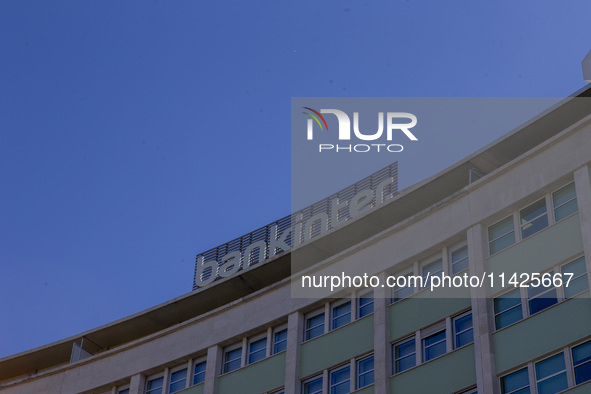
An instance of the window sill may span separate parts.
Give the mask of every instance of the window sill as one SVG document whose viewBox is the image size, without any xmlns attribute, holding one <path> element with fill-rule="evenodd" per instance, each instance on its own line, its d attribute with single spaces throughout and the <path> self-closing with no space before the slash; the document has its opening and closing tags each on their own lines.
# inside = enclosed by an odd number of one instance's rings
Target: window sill
<svg viewBox="0 0 591 394">
<path fill-rule="evenodd" d="M 490 254 L 490 249 L 488 258 L 491 258 L 500 254 L 520 244 L 525 241 L 527 241 L 534 236 L 542 233 L 547 230 L 553 228 L 557 224 L 561 223 L 568 219 L 574 217 L 572 216 L 578 215 L 579 211 L 577 211 L 559 221 L 554 222 L 550 224 L 546 227 L 540 230 L 535 233 L 528 236 L 528 237 L 517 240 L 511 245 L 501 250 L 494 253 L 495 254 Z"/>
<path fill-rule="evenodd" d="M 374 315 L 373 311 L 372 313 L 369 314 L 360 318 L 354 320 L 337 328 L 331 329 L 329 331 L 325 332 L 322 334 L 310 339 L 306 339 L 302 341 L 302 345 L 306 343 L 311 342 L 317 339 L 325 336 L 331 333 L 336 332 L 355 323 L 363 320 L 369 317 Z"/>
<path fill-rule="evenodd" d="M 361 391 L 371 387 L 375 387 L 374 386 L 375 383 L 371 383 L 373 384 L 370 384 L 360 388 L 358 388 L 355 390 L 349 393 L 351 394 L 358 393 L 356 392 L 361 392 Z"/>
<path fill-rule="evenodd" d="M 472 341 L 471 343 L 464 345 L 444 354 L 443 354 L 428 361 L 415 365 L 415 366 L 400 372 L 394 373 L 394 374 L 390 376 L 390 378 L 399 376 L 400 375 L 416 369 L 443 358 L 448 355 L 450 355 L 456 352 L 464 349 L 475 344 Z"/>
<path fill-rule="evenodd" d="M 269 360 L 286 352 L 285 350 L 271 355 L 255 362 L 241 366 L 241 367 L 231 371 L 219 374 L 218 377 L 229 375 L 233 373 L 244 369 L 245 368 L 256 365 L 263 362 L 267 360 Z"/>
<path fill-rule="evenodd" d="M 585 298 L 584 295 L 590 291 L 588 289 L 581 292 L 576 295 L 570 297 L 559 301 L 557 303 L 550 306 L 534 314 L 525 317 L 511 324 L 506 326 L 499 329 L 495 329 L 492 333 L 492 335 L 510 328 L 518 324 L 534 317 L 538 316 L 543 313 L 559 306 L 572 299 L 591 298 L 588 294 Z"/>
</svg>

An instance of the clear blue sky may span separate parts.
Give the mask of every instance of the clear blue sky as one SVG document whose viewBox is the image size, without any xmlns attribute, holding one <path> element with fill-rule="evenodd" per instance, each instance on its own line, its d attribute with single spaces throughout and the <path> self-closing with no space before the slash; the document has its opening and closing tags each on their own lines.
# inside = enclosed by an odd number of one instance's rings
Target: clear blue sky
<svg viewBox="0 0 591 394">
<path fill-rule="evenodd" d="M 584 86 L 580 62 L 591 48 L 588 29 L 589 1 L 310 1 L 287 2 L 107 1 L 41 1 L 3 0 L 0 9 L 0 357 L 46 344 L 135 313 L 190 291 L 195 255 L 290 213 L 290 98 L 321 96 L 566 96 Z M 256 193 L 251 184 L 253 177 L 265 179 L 268 193 Z"/>
</svg>

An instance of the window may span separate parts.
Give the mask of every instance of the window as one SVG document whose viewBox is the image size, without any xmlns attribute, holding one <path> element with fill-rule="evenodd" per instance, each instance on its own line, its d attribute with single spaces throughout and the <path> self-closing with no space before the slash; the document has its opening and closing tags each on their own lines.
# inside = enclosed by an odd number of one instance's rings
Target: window
<svg viewBox="0 0 591 394">
<path fill-rule="evenodd" d="M 578 346 L 572 348 L 572 355 L 574 370 L 575 380 L 575 384 L 580 384 L 587 381 L 591 380 L 591 341 L 590 341 Z"/>
<path fill-rule="evenodd" d="M 345 302 L 332 307 L 331 329 L 335 329 L 340 327 L 351 322 L 351 301 Z"/>
<path fill-rule="evenodd" d="M 125 388 L 127 389 L 122 389 L 118 391 L 118 394 L 129 394 L 129 388 Z"/>
<path fill-rule="evenodd" d="M 471 312 L 469 312 L 454 318 L 453 323 L 454 334 L 455 348 L 458 348 L 473 342 L 473 327 L 472 316 Z"/>
<path fill-rule="evenodd" d="M 541 199 L 520 211 L 520 221 L 522 240 L 534 234 L 547 227 L 548 227 L 548 220 L 545 199 Z"/>
<path fill-rule="evenodd" d="M 553 394 L 564 390 L 568 388 L 568 385 L 566 371 L 566 367 L 564 359 L 564 354 L 561 353 L 556 355 L 535 364 L 535 369 L 538 392 L 538 394 Z"/>
<path fill-rule="evenodd" d="M 416 364 L 416 353 L 415 338 L 410 339 L 395 345 L 394 348 L 394 365 L 395 373 L 399 373 L 415 366 Z"/>
<path fill-rule="evenodd" d="M 170 379 L 169 389 L 169 393 L 173 393 L 183 389 L 186 387 L 187 373 L 187 369 L 185 368 L 180 370 L 171 372 Z"/>
<path fill-rule="evenodd" d="M 423 359 L 425 362 L 440 356 L 446 353 L 446 335 L 445 330 L 443 330 L 427 337 L 423 339 Z"/>
<path fill-rule="evenodd" d="M 365 387 L 374 383 L 374 357 L 373 355 L 366 358 L 357 361 L 357 388 L 359 389 Z"/>
<path fill-rule="evenodd" d="M 266 357 L 267 337 L 265 337 L 251 341 L 249 344 L 248 353 L 248 364 L 250 364 L 263 359 Z"/>
<path fill-rule="evenodd" d="M 305 340 L 309 340 L 317 337 L 324 334 L 324 322 L 325 320 L 324 313 L 319 313 L 306 319 L 305 328 Z"/>
<path fill-rule="evenodd" d="M 558 302 L 557 289 L 550 284 L 550 286 L 543 286 L 540 282 L 540 286 L 536 287 L 530 286 L 527 288 L 528 298 L 529 313 L 532 315 L 541 311 L 557 303 Z"/>
<path fill-rule="evenodd" d="M 359 296 L 358 302 L 358 317 L 361 318 L 370 314 L 373 313 L 374 307 L 374 303 L 373 292 L 369 292 Z"/>
<path fill-rule="evenodd" d="M 224 356 L 223 373 L 227 373 L 235 370 L 241 368 L 242 351 L 242 347 L 238 347 L 225 352 Z"/>
<path fill-rule="evenodd" d="M 164 379 L 162 376 L 148 381 L 146 385 L 146 394 L 162 394 L 163 385 L 163 381 Z"/>
<path fill-rule="evenodd" d="M 351 367 L 347 366 L 330 372 L 330 385 L 329 390 L 330 394 L 346 394 L 350 392 L 350 368 Z"/>
<path fill-rule="evenodd" d="M 477 394 L 477 388 L 473 387 L 475 388 L 468 389 L 468 390 L 461 393 L 462 394 Z"/>
<path fill-rule="evenodd" d="M 515 238 L 513 222 L 513 216 L 510 216 L 493 225 L 488 228 L 489 248 L 490 256 L 514 244 L 515 242 Z"/>
<path fill-rule="evenodd" d="M 521 240 L 525 239 L 548 227 L 550 223 L 555 223 L 569 216 L 578 211 L 577 201 L 574 183 L 571 183 L 522 209 L 517 213 L 517 217 L 514 220 L 515 213 L 494 224 L 488 228 L 489 248 L 490 256 L 503 250 L 512 245 L 516 242 L 516 236 L 513 224 L 519 222 L 520 231 L 518 234 Z M 547 211 L 553 207 L 554 216 L 550 218 Z"/>
<path fill-rule="evenodd" d="M 287 344 L 287 328 L 279 328 L 274 331 L 273 336 L 273 354 L 275 354 L 286 350 Z"/>
<path fill-rule="evenodd" d="M 517 322 L 525 317 L 531 316 L 589 289 L 585 258 L 582 256 L 562 266 L 558 265 L 548 272 L 538 274 L 527 286 L 516 288 L 494 299 L 495 326 L 497 330 Z M 562 287 L 554 287 L 553 279 L 555 271 L 563 273 Z M 569 286 L 566 285 L 570 278 Z M 567 274 L 573 274 L 572 278 Z"/>
<path fill-rule="evenodd" d="M 565 298 L 569 298 L 586 290 L 588 290 L 589 287 L 586 269 L 585 257 L 581 257 L 565 265 L 561 269 L 563 275 L 566 273 L 572 273 L 573 275 L 567 288 L 566 281 L 569 277 L 564 277 L 564 288 Z"/>
<path fill-rule="evenodd" d="M 559 221 L 565 218 L 578 210 L 577 201 L 574 182 L 560 189 L 552 194 L 555 221 Z"/>
<path fill-rule="evenodd" d="M 431 278 L 435 276 L 443 276 L 443 268 L 442 259 L 440 258 L 422 267 L 422 276 L 425 280 L 424 287 L 429 287 Z"/>
<path fill-rule="evenodd" d="M 494 299 L 494 303 L 495 321 L 496 329 L 500 329 L 516 322 L 523 318 L 521 302 L 520 290 L 517 288 L 499 297 Z"/>
<path fill-rule="evenodd" d="M 206 365 L 206 361 L 202 361 L 204 362 L 196 363 L 194 367 L 193 381 L 193 385 L 200 384 L 198 383 L 202 383 L 205 381 Z"/>
<path fill-rule="evenodd" d="M 536 394 L 552 394 L 565 391 L 572 387 L 586 382 L 591 380 L 591 341 L 587 342 L 571 348 L 565 347 L 559 350 L 559 353 L 540 361 L 536 360 L 530 363 L 518 371 L 501 378 L 501 383 L 502 393 L 520 393 L 518 394 L 530 393 L 529 380 L 530 375 L 535 381 L 535 390 Z M 574 381 L 570 379 L 574 376 Z M 572 370 L 574 374 L 570 373 Z"/>
<path fill-rule="evenodd" d="M 396 302 L 413 295 L 414 291 L 414 287 L 412 286 L 411 285 L 409 278 L 412 274 L 410 273 L 403 276 L 406 278 L 405 284 L 406 282 L 406 286 L 402 287 L 397 286 L 393 288 L 393 293 L 392 302 Z"/>
<path fill-rule="evenodd" d="M 454 251 L 452 251 L 451 256 L 452 274 L 456 274 L 467 269 L 468 269 L 468 246 L 464 246 Z"/>
<path fill-rule="evenodd" d="M 320 377 L 315 377 L 305 382 L 304 382 L 303 386 L 304 390 L 303 389 L 304 394 L 322 394 L 323 379 L 322 376 L 318 376 Z"/>
<path fill-rule="evenodd" d="M 501 386 L 502 394 L 522 394 L 529 393 L 529 380 L 527 367 L 520 370 L 509 375 L 505 376 L 501 378 Z"/>
</svg>

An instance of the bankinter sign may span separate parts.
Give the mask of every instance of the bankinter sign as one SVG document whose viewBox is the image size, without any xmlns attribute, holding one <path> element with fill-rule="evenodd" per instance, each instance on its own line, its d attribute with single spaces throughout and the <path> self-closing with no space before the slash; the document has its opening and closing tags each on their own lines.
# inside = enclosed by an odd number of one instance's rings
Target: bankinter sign
<svg viewBox="0 0 591 394">
<path fill-rule="evenodd" d="M 219 250 L 230 250 L 219 257 L 211 258 L 206 258 L 207 252 L 197 256 L 195 269 L 194 288 L 202 287 L 212 283 L 217 279 L 229 277 L 241 271 L 273 257 L 282 252 L 296 248 L 334 228 L 341 226 L 349 220 L 354 219 L 393 198 L 393 193 L 397 192 L 397 162 L 386 168 L 319 203 L 313 205 L 289 217 L 285 218 L 287 225 L 282 225 L 277 222 L 256 231 L 259 235 L 264 232 L 264 236 L 242 248 L 237 247 L 233 250 L 229 247 L 230 243 L 217 248 L 214 256 L 218 256 Z M 360 184 L 375 186 L 358 191 Z M 342 198 L 353 195 L 349 199 Z M 356 190 L 352 195 L 351 190 Z"/>
</svg>

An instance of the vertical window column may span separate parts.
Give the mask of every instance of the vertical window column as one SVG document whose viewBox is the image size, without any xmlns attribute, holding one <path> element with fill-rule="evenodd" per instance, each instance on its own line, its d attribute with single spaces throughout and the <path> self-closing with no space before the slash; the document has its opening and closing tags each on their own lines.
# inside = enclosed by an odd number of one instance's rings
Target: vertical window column
<svg viewBox="0 0 591 394">
<path fill-rule="evenodd" d="M 302 384 L 299 378 L 300 374 L 300 345 L 302 341 L 301 333 L 304 331 L 304 317 L 302 313 L 298 312 L 293 312 L 288 317 L 286 342 L 285 383 L 284 390 L 285 394 L 300 394 L 302 389 Z"/>
<path fill-rule="evenodd" d="M 350 383 L 349 392 L 354 392 L 357 388 L 357 372 L 358 374 L 357 366 L 357 362 L 355 359 L 351 359 L 349 364 L 350 376 Z"/>
<path fill-rule="evenodd" d="M 472 332 L 476 362 L 477 391 L 483 393 L 500 392 L 499 382 L 496 376 L 492 335 L 494 328 L 494 316 L 492 303 L 487 297 L 486 288 L 470 287 L 472 320 L 473 324 Z M 489 245 L 492 253 L 499 246 L 508 244 L 507 239 L 498 242 L 494 240 L 508 234 L 508 240 L 515 242 L 511 229 L 497 232 L 491 237 L 490 231 L 481 224 L 477 224 L 468 229 L 467 233 L 468 253 L 468 267 L 470 275 L 483 275 L 488 254 Z M 506 227 L 512 229 L 512 224 Z M 496 242 L 496 247 L 490 246 Z"/>
<path fill-rule="evenodd" d="M 217 377 L 220 373 L 221 369 L 223 353 L 223 349 L 220 345 L 215 345 L 209 348 L 208 347 L 206 362 L 205 380 L 204 385 L 204 394 L 217 394 Z"/>
<path fill-rule="evenodd" d="M 194 362 L 195 360 L 194 359 L 190 359 L 188 362 L 187 367 L 187 376 L 185 388 L 189 388 L 193 383 L 193 373 L 194 375 L 193 369 L 195 364 Z"/>
<path fill-rule="evenodd" d="M 129 392 L 129 394 L 144 394 L 145 390 L 146 379 L 144 375 L 140 374 L 136 374 L 131 377 Z"/>
<path fill-rule="evenodd" d="M 590 167 L 587 165 L 574 172 L 574 176 L 577 202 L 579 213 L 580 222 L 583 244 L 584 253 L 586 257 L 586 271 L 591 273 L 591 171 Z M 591 289 L 591 275 L 588 275 L 589 287 Z"/>
<path fill-rule="evenodd" d="M 373 306 L 374 322 L 373 331 L 374 329 L 374 353 L 372 357 L 371 366 L 373 367 L 374 383 L 374 392 L 379 393 L 387 393 L 389 390 L 389 378 L 393 369 L 392 362 L 392 348 L 389 344 L 389 321 L 388 317 L 389 291 L 387 288 L 376 288 L 374 291 L 374 302 Z M 383 272 L 377 275 L 380 279 L 380 283 L 385 283 L 387 275 Z M 366 361 L 364 370 L 369 369 Z"/>
<path fill-rule="evenodd" d="M 241 359 L 241 363 L 240 367 L 244 366 L 248 364 L 248 338 L 244 337 L 242 340 L 242 350 L 241 354 L 242 358 Z"/>
<path fill-rule="evenodd" d="M 170 380 L 170 370 L 167 366 L 164 371 L 163 382 L 163 388 L 162 392 L 165 393 L 168 387 Z"/>
<path fill-rule="evenodd" d="M 266 336 L 267 340 L 266 347 L 266 353 L 265 357 L 268 357 L 275 353 L 273 351 L 274 337 L 273 328 L 269 327 L 267 330 Z"/>
</svg>

